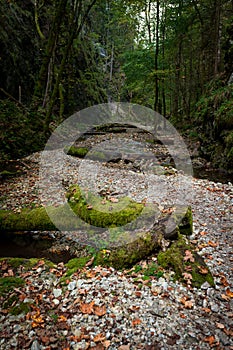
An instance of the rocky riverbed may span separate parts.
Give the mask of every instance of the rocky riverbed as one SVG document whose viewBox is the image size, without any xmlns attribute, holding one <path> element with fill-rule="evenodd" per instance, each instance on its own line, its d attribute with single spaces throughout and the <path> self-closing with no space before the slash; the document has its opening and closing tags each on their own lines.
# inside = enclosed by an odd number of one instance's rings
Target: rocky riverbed
<svg viewBox="0 0 233 350">
<path fill-rule="evenodd" d="M 196 250 L 205 260 L 215 279 L 215 288 L 206 283 L 199 289 L 173 281 L 173 272 L 164 270 L 158 266 L 156 254 L 139 263 L 130 270 L 118 271 L 112 268 L 92 267 L 92 261 L 86 261 L 78 267 L 66 265 L 62 262 L 53 266 L 42 260 L 31 261 L 31 265 L 21 261 L 15 262 L 2 258 L 1 263 L 1 277 L 19 278 L 6 294 L 2 293 L 0 300 L 0 329 L 1 333 L 0 348 L 5 350 L 22 349 L 40 350 L 61 349 L 116 349 L 123 350 L 146 349 L 233 349 L 233 254 L 233 187 L 230 182 L 226 184 L 188 177 L 188 182 L 192 189 L 191 203 L 194 221 L 194 232 L 190 239 L 195 244 Z M 88 159 L 81 169 L 84 187 L 90 184 L 89 179 L 93 182 L 93 187 L 97 192 L 114 198 L 125 193 L 137 200 L 143 200 L 146 196 L 153 201 L 160 195 L 160 210 L 170 209 L 178 178 L 185 175 L 175 171 L 169 166 L 167 158 L 161 159 L 157 153 L 157 158 L 163 170 L 159 183 L 166 191 L 165 199 L 152 183 L 154 175 L 150 173 L 150 182 L 143 180 L 141 168 L 134 168 L 135 162 L 118 162 L 103 164 Z M 35 154 L 20 161 L 19 166 L 20 174 L 16 177 L 7 179 L 1 182 L 1 208 L 19 211 L 24 207 L 35 207 L 41 204 L 38 198 L 39 154 Z M 67 156 L 66 171 L 62 179 L 64 188 L 68 187 L 78 175 L 73 163 Z M 93 177 L 93 165 L 97 167 L 98 178 Z M 155 149 L 149 144 L 149 153 Z M 77 160 L 76 164 L 79 168 L 81 160 Z M 54 199 L 54 194 L 52 190 L 50 198 Z M 56 172 L 59 177 L 59 165 Z M 4 287 L 1 283 L 0 289 Z"/>
</svg>

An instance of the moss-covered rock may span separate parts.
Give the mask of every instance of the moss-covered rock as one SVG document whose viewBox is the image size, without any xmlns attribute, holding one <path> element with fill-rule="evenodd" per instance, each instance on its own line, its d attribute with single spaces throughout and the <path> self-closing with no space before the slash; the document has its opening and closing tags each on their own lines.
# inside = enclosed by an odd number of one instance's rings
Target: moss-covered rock
<svg viewBox="0 0 233 350">
<path fill-rule="evenodd" d="M 158 255 L 158 262 L 162 267 L 167 268 L 172 268 L 175 273 L 175 278 L 184 282 L 189 282 L 195 287 L 200 288 L 203 283 L 207 281 L 211 286 L 214 286 L 214 280 L 212 275 L 209 269 L 205 263 L 202 257 L 196 253 L 192 244 L 186 241 L 185 237 L 179 235 L 178 240 L 174 241 L 168 249 L 164 252 L 160 252 Z M 191 275 L 191 277 L 188 276 Z"/>
<path fill-rule="evenodd" d="M 87 154 L 89 150 L 87 149 L 89 148 L 83 147 L 78 147 L 72 146 L 68 148 L 65 148 L 65 153 L 67 153 L 67 154 L 75 157 L 84 158 Z"/>
<path fill-rule="evenodd" d="M 67 195 L 68 202 L 74 212 L 84 221 L 94 226 L 101 227 L 117 227 L 125 225 L 130 222 L 136 219 L 142 212 L 144 205 L 136 202 L 127 197 L 121 198 L 114 201 L 108 200 L 101 197 L 97 197 L 90 193 L 87 193 L 84 197 L 78 185 L 73 185 L 70 189 Z M 148 215 L 150 211 L 151 216 L 153 212 L 148 210 Z"/>
</svg>

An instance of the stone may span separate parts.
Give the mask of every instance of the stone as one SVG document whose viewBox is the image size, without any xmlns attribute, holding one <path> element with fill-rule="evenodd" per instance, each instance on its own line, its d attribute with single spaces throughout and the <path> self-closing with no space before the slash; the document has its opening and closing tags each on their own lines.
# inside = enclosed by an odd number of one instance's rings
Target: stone
<svg viewBox="0 0 233 350">
<path fill-rule="evenodd" d="M 57 297 L 61 296 L 62 292 L 62 290 L 60 289 L 53 289 L 53 293 L 55 298 L 59 298 Z"/>
<path fill-rule="evenodd" d="M 41 347 L 38 341 L 36 340 L 34 340 L 31 346 L 31 350 L 41 350 Z"/>
</svg>

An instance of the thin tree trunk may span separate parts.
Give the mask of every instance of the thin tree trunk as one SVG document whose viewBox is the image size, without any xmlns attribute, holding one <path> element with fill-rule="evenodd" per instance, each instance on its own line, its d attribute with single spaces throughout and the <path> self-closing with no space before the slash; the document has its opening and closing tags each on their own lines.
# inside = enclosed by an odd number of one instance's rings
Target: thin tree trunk
<svg viewBox="0 0 233 350">
<path fill-rule="evenodd" d="M 59 88 L 59 84 L 60 84 L 69 53 L 73 44 L 74 39 L 79 35 L 82 29 L 90 11 L 97 1 L 98 0 L 93 0 L 89 5 L 86 10 L 80 23 L 79 25 L 79 22 L 80 12 L 82 4 L 82 0 L 79 3 L 79 7 L 77 17 L 75 18 L 75 22 L 73 25 L 73 29 L 70 34 L 67 45 L 63 54 L 62 60 L 57 74 L 55 83 L 48 108 L 45 119 L 45 126 L 44 128 L 45 134 L 49 134 L 49 127 L 50 119 L 52 112 L 53 108 L 55 104 Z"/>
<path fill-rule="evenodd" d="M 49 68 L 52 57 L 55 50 L 61 24 L 63 20 L 64 13 L 67 5 L 68 0 L 60 0 L 59 5 L 56 9 L 56 10 L 53 23 L 51 28 L 45 50 L 44 58 L 43 59 L 39 74 L 35 87 L 34 96 L 34 100 L 38 98 L 41 99 L 44 94 L 46 89 Z M 45 98 L 46 100 L 46 95 Z"/>
<path fill-rule="evenodd" d="M 154 107 L 155 112 L 158 108 L 159 98 L 159 80 L 157 72 L 158 70 L 158 65 L 159 47 L 159 28 L 160 16 L 159 12 L 160 8 L 160 2 L 161 1 L 157 0 L 156 15 L 156 38 L 155 57 L 155 62 L 154 66 L 155 70 L 155 92 Z"/>
</svg>

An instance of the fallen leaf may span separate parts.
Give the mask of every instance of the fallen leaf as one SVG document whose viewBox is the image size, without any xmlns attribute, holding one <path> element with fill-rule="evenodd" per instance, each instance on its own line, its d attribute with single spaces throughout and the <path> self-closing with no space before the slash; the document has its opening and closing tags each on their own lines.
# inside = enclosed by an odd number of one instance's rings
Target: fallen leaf
<svg viewBox="0 0 233 350">
<path fill-rule="evenodd" d="M 220 280 L 220 283 L 226 287 L 230 285 L 229 284 L 225 276 L 222 276 Z"/>
<path fill-rule="evenodd" d="M 194 304 L 193 301 L 187 299 L 189 298 L 185 296 L 184 297 L 180 299 L 180 301 L 184 306 L 185 308 L 190 309 L 192 308 Z"/>
<path fill-rule="evenodd" d="M 185 308 L 190 309 L 192 308 L 194 304 L 193 303 L 191 300 L 190 301 L 186 301 L 184 305 Z"/>
<path fill-rule="evenodd" d="M 222 299 L 228 301 L 230 300 L 230 297 L 226 296 L 228 295 L 222 294 L 221 295 Z"/>
<path fill-rule="evenodd" d="M 217 247 L 218 245 L 219 244 L 212 241 L 210 241 L 209 240 L 208 245 L 212 247 Z"/>
<path fill-rule="evenodd" d="M 101 306 L 96 306 L 96 304 L 93 308 L 93 310 L 94 314 L 98 316 L 102 316 L 106 314 L 106 307 L 105 305 Z"/>
<path fill-rule="evenodd" d="M 42 336 L 41 339 L 42 342 L 45 343 L 49 343 L 50 342 L 50 338 L 47 336 Z"/>
<path fill-rule="evenodd" d="M 225 327 L 223 324 L 216 322 L 216 324 L 217 328 L 222 329 L 226 328 Z"/>
<path fill-rule="evenodd" d="M 193 262 L 195 261 L 193 255 L 191 251 L 187 250 L 186 249 L 185 254 L 184 261 L 188 261 Z"/>
<path fill-rule="evenodd" d="M 132 326 L 135 327 L 137 325 L 141 324 L 142 321 L 139 319 L 134 319 L 132 322 Z"/>
<path fill-rule="evenodd" d="M 190 273 L 185 272 L 183 273 L 182 273 L 184 280 L 186 280 L 188 284 L 191 284 L 192 276 Z"/>
<path fill-rule="evenodd" d="M 208 269 L 202 266 L 198 266 L 199 272 L 204 275 L 208 274 L 209 270 L 208 272 Z"/>
<path fill-rule="evenodd" d="M 105 340 L 105 335 L 104 335 L 101 333 L 100 333 L 96 335 L 93 340 L 95 341 L 93 342 L 101 342 Z"/>
<path fill-rule="evenodd" d="M 120 350 L 130 350 L 130 345 L 122 345 L 117 349 Z"/>
<path fill-rule="evenodd" d="M 202 310 L 207 313 L 210 313 L 211 311 L 211 309 L 203 307 Z"/>
<path fill-rule="evenodd" d="M 67 318 L 65 316 L 61 315 L 58 317 L 58 321 L 61 322 L 66 322 L 67 320 Z"/>
<path fill-rule="evenodd" d="M 89 314 L 93 313 L 93 307 L 95 302 L 93 301 L 89 303 L 80 303 L 80 309 L 83 314 Z"/>
<path fill-rule="evenodd" d="M 233 292 L 228 288 L 226 291 L 226 295 L 231 298 L 233 298 Z"/>
<path fill-rule="evenodd" d="M 92 265 L 95 258 L 94 256 L 86 263 L 85 267 L 87 267 Z"/>
<path fill-rule="evenodd" d="M 119 201 L 120 200 L 114 197 L 110 197 L 112 198 L 109 198 L 109 202 L 110 201 L 113 203 L 118 203 Z"/>
<path fill-rule="evenodd" d="M 188 273 L 187 274 L 186 272 L 182 274 L 185 280 L 186 279 L 192 279 L 192 275 Z"/>
<path fill-rule="evenodd" d="M 111 344 L 112 343 L 108 340 L 107 340 L 103 342 L 104 347 L 107 349 Z"/>
<path fill-rule="evenodd" d="M 202 236 L 207 235 L 209 233 L 205 231 L 201 231 L 200 234 Z"/>
<path fill-rule="evenodd" d="M 214 336 L 208 336 L 210 337 L 206 337 L 204 340 L 204 341 L 209 343 L 210 346 L 214 344 L 216 341 L 216 340 Z"/>
<path fill-rule="evenodd" d="M 88 271 L 85 273 L 87 278 L 94 278 L 96 275 L 96 271 L 91 270 L 89 271 Z"/>
</svg>

